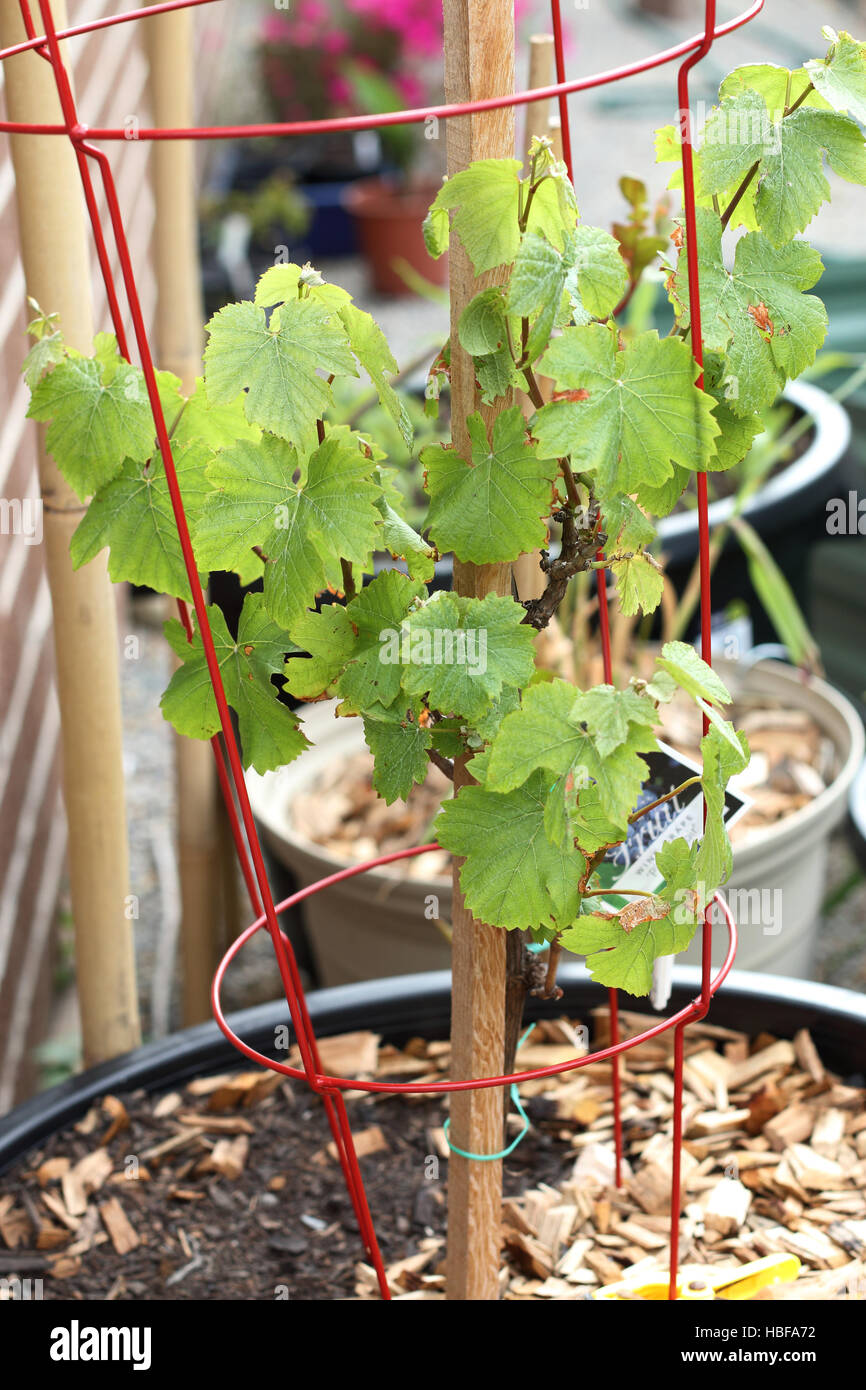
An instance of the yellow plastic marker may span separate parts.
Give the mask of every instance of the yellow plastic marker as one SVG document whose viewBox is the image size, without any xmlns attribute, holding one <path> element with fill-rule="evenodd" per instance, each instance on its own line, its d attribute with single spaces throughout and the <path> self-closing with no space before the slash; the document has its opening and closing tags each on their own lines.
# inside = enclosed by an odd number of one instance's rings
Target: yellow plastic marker
<svg viewBox="0 0 866 1390">
<path fill-rule="evenodd" d="M 797 1278 L 801 1265 L 800 1259 L 792 1255 L 771 1255 L 733 1269 L 711 1266 L 693 1267 L 677 1279 L 677 1299 L 687 1301 L 712 1301 L 717 1299 L 734 1301 L 751 1300 L 760 1289 L 779 1282 L 791 1282 Z M 662 1276 L 645 1282 L 639 1279 L 627 1280 L 606 1286 L 592 1294 L 595 1300 L 631 1301 L 635 1300 L 667 1301 L 669 1296 L 669 1280 Z"/>
</svg>

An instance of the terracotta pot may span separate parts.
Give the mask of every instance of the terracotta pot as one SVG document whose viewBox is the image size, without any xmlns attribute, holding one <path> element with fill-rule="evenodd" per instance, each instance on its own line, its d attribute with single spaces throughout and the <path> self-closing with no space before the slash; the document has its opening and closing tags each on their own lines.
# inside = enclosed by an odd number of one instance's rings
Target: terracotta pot
<svg viewBox="0 0 866 1390">
<path fill-rule="evenodd" d="M 434 184 L 404 188 L 386 179 L 378 177 L 356 181 L 345 189 L 345 205 L 356 222 L 359 245 L 370 269 L 372 287 L 377 293 L 398 296 L 413 293 L 395 267 L 402 260 L 425 279 L 439 285 L 447 282 L 447 254 L 435 260 L 428 254 L 423 238 L 422 225 L 430 205 L 438 190 L 438 185 Z"/>
</svg>

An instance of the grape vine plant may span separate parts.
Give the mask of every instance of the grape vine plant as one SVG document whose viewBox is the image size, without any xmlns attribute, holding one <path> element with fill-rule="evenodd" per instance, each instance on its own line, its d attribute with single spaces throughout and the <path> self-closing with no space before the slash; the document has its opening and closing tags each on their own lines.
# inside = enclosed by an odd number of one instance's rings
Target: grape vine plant
<svg viewBox="0 0 866 1390">
<path fill-rule="evenodd" d="M 473 359 L 481 403 L 499 408 L 489 429 L 479 409 L 468 419 L 469 457 L 438 443 L 422 453 L 429 510 L 420 532 L 408 524 L 383 450 L 374 438 L 330 419 L 333 380 L 365 373 L 409 444 L 411 428 L 392 379 L 398 367 L 376 321 L 309 265 L 277 264 L 264 272 L 252 301 L 229 304 L 210 319 L 203 377 L 187 399 L 170 373 L 159 373 L 159 388 L 200 574 L 223 569 L 263 588 L 246 596 L 235 640 L 216 605 L 208 612 L 228 698 L 237 715 L 244 763 L 262 774 L 296 759 L 309 746 L 302 720 L 278 699 L 277 680 L 302 701 L 338 696 L 338 716 L 359 716 L 375 762 L 374 785 L 386 802 L 405 797 L 433 762 L 448 772 L 467 756 L 472 780 L 444 804 L 435 825 L 439 843 L 461 859 L 461 893 L 476 919 L 586 957 L 595 980 L 640 995 L 650 988 L 653 959 L 685 949 L 732 860 L 723 817 L 725 782 L 748 762 L 747 742 L 724 716 L 730 697 L 719 677 L 682 641 L 663 647 L 651 678 L 582 690 L 536 667 L 534 637 L 552 619 L 574 575 L 602 567 L 610 572 L 625 613 L 653 612 L 664 581 L 646 546 L 695 473 L 737 465 L 761 427 L 760 411 L 812 361 L 827 331 L 824 304 L 810 292 L 822 273 L 821 257 L 799 236 L 830 194 L 824 162 L 845 179 L 866 184 L 866 46 L 831 31 L 827 55 L 795 71 L 767 65 L 739 68 L 725 79 L 696 149 L 701 310 L 706 357 L 703 390 L 696 386 L 683 225 L 659 238 L 638 180 L 627 181 L 633 216 L 615 235 L 582 223 L 567 172 L 544 139 L 533 143 L 525 169 L 516 158 L 478 161 L 443 183 L 424 226 L 434 257 L 458 237 L 478 275 L 495 274 L 461 315 L 459 341 Z M 115 338 L 100 334 L 90 357 L 67 347 L 54 316 L 38 312 L 25 368 L 32 418 L 47 423 L 47 446 L 87 509 L 71 543 L 76 568 L 108 547 L 110 576 L 188 600 L 190 595 L 142 372 L 119 355 Z M 676 838 L 657 852 L 662 889 L 634 897 L 620 913 L 602 911 L 597 867 L 634 822 L 663 703 L 684 690 L 710 722 L 702 744 L 706 827 L 698 843 Z M 220 726 L 201 641 L 172 619 L 165 634 L 181 662 L 161 700 L 164 715 L 181 734 L 208 739 Z M 546 587 L 539 598 L 492 594 L 481 599 L 428 590 L 438 555 L 476 564 L 506 563 L 538 550 Z M 633 332 L 618 319 L 647 265 L 661 253 L 673 312 L 671 333 Z M 449 374 L 447 344 L 427 380 L 431 409 Z M 677 129 L 658 132 L 658 159 L 680 160 Z M 369 578 L 377 551 L 403 562 Z M 317 604 L 328 588 L 345 601 Z M 529 397 L 528 411 L 512 401 L 515 390 Z"/>
</svg>

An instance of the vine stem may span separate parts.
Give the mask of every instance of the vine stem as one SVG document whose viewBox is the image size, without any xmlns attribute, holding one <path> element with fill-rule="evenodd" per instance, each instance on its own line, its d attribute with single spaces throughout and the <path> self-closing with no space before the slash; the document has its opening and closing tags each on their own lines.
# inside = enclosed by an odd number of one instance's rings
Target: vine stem
<svg viewBox="0 0 866 1390">
<path fill-rule="evenodd" d="M 695 775 L 684 782 L 670 792 L 641 808 L 630 815 L 628 823 L 633 824 L 642 817 L 663 804 L 671 800 L 692 786 L 701 783 L 701 775 Z"/>
<path fill-rule="evenodd" d="M 760 158 L 751 166 L 721 217 L 722 228 L 726 229 L 733 214 L 749 187 L 758 171 L 761 163 Z M 783 120 L 799 108 L 815 88 L 811 81 L 796 100 L 789 105 L 786 104 L 782 118 Z M 790 91 L 790 78 L 789 76 L 788 89 L 788 95 Z"/>
<path fill-rule="evenodd" d="M 569 506 L 576 512 L 580 510 L 582 505 L 576 482 L 568 460 L 564 457 L 557 460 L 565 483 Z M 527 388 L 527 393 L 536 409 L 541 409 L 546 405 L 531 366 L 527 365 L 522 369 Z"/>
<path fill-rule="evenodd" d="M 721 220 L 722 229 L 727 228 L 733 213 L 748 189 L 760 167 L 760 159 L 751 166 L 722 215 Z"/>
<path fill-rule="evenodd" d="M 454 777 L 454 766 L 453 762 L 445 757 L 434 748 L 430 747 L 427 751 L 428 760 L 439 769 L 449 780 L 453 781 Z"/>
</svg>

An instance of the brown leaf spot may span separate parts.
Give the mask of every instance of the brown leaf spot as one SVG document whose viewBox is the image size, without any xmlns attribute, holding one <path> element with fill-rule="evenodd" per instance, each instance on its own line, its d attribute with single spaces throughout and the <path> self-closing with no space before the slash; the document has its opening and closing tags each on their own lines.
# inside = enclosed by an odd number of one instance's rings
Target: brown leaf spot
<svg viewBox="0 0 866 1390">
<path fill-rule="evenodd" d="M 647 921 L 661 920 L 670 913 L 670 904 L 654 895 L 643 898 L 638 898 L 628 904 L 617 914 L 624 931 L 628 934 L 637 926 Z"/>
<path fill-rule="evenodd" d="M 774 326 L 772 321 L 769 316 L 769 312 L 765 303 L 761 301 L 756 305 L 748 305 L 748 312 L 757 326 L 771 338 L 774 334 Z"/>
</svg>

